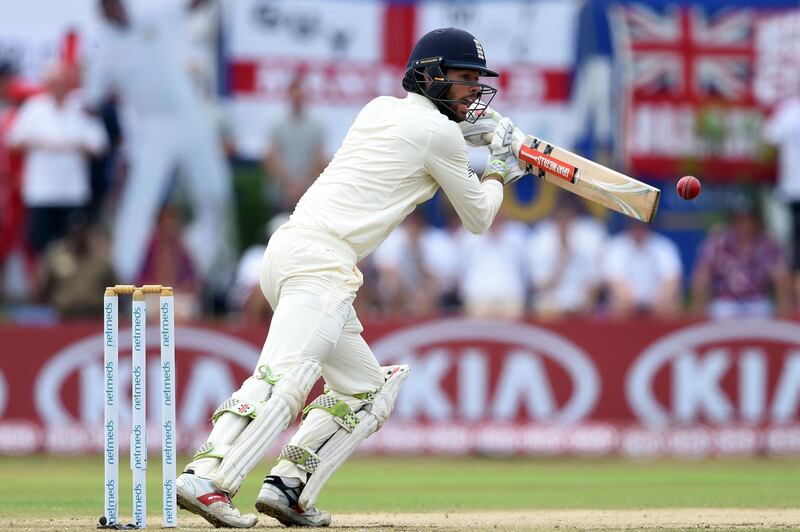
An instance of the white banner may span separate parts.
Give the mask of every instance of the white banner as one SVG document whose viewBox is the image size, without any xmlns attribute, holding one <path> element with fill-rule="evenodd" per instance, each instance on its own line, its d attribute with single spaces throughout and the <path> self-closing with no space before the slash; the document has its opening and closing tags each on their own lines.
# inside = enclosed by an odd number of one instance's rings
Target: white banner
<svg viewBox="0 0 800 532">
<path fill-rule="evenodd" d="M 33 82 L 40 80 L 47 65 L 59 57 L 63 41 L 68 32 L 72 31 L 84 35 L 94 32 L 98 23 L 97 0 L 27 0 L 0 2 L 0 59 L 11 61 L 17 68 L 20 75 Z"/>
<path fill-rule="evenodd" d="M 541 0 L 535 2 L 521 1 L 443 2 L 420 2 L 417 29 L 418 37 L 433 29 L 443 27 L 457 27 L 470 32 L 480 40 L 490 65 L 504 67 L 522 63 L 539 67 L 560 69 L 569 68 L 574 60 L 577 18 L 577 13 L 580 3 L 572 0 Z"/>
<path fill-rule="evenodd" d="M 411 44 L 426 32 L 438 27 L 457 26 L 473 33 L 483 44 L 490 67 L 501 71 L 502 77 L 487 81 L 500 89 L 492 107 L 513 118 L 521 128 L 563 146 L 571 147 L 573 136 L 568 98 L 575 45 L 578 0 L 531 2 L 519 1 L 454 3 L 428 2 L 400 6 L 377 0 L 327 2 L 320 0 L 239 0 L 226 4 L 226 60 L 229 75 L 231 131 L 238 150 L 244 157 L 261 158 L 267 148 L 270 126 L 287 107 L 286 88 L 300 68 L 306 74 L 309 110 L 326 125 L 326 149 L 332 156 L 358 112 L 370 99 L 383 94 L 404 96 L 401 84 L 404 66 L 397 64 L 396 57 L 408 57 Z M 482 167 L 485 155 L 482 151 L 475 154 L 475 166 Z"/>
<path fill-rule="evenodd" d="M 229 12 L 227 45 L 230 56 L 239 60 L 247 58 L 259 60 L 285 58 L 334 61 L 343 60 L 362 62 L 380 60 L 382 34 L 380 22 L 385 3 L 376 1 L 344 0 L 333 2 L 325 0 L 237 0 L 227 4 Z"/>
</svg>

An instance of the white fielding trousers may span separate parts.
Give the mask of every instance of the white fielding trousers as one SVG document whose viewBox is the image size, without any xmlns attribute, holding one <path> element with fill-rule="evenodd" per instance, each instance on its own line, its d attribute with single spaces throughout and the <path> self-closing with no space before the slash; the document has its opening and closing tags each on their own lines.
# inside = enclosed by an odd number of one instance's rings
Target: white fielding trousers
<svg viewBox="0 0 800 532">
<path fill-rule="evenodd" d="M 229 236 L 224 230 L 232 199 L 232 186 L 229 172 L 222 148 L 213 128 L 202 120 L 203 109 L 197 109 L 197 115 L 161 117 L 140 117 L 128 140 L 128 156 L 130 169 L 116 215 L 113 231 L 112 254 L 114 267 L 121 282 L 128 283 L 136 282 L 141 270 L 159 211 L 175 171 L 184 179 L 192 204 L 193 221 L 186 231 L 185 242 L 201 277 L 207 276 Z"/>
</svg>

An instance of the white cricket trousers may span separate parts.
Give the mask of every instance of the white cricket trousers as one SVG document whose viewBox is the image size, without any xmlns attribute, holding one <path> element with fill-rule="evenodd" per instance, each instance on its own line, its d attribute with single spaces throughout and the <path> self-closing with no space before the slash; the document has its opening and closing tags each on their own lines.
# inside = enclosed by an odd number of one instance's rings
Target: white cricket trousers
<svg viewBox="0 0 800 532">
<path fill-rule="evenodd" d="M 363 328 L 352 305 L 363 278 L 356 265 L 357 257 L 353 249 L 345 242 L 325 232 L 285 224 L 270 239 L 262 262 L 260 279 L 261 289 L 274 311 L 269 330 L 257 367 L 266 363 L 274 374 L 281 375 L 299 361 L 311 359 L 320 362 L 324 379 L 329 388 L 338 394 L 351 395 L 378 390 L 384 384 L 384 377 L 376 358 L 361 335 Z"/>
<path fill-rule="evenodd" d="M 229 172 L 220 143 L 213 128 L 202 120 L 202 109 L 198 108 L 195 115 L 187 113 L 166 117 L 140 117 L 136 128 L 131 131 L 128 145 L 130 170 L 115 217 L 112 257 L 116 273 L 122 282 L 135 283 L 140 275 L 159 212 L 174 174 L 177 169 L 187 186 L 193 209 L 193 221 L 185 233 L 185 243 L 201 277 L 206 277 L 210 272 L 229 235 L 224 231 L 226 217 L 232 201 L 232 186 Z"/>
</svg>

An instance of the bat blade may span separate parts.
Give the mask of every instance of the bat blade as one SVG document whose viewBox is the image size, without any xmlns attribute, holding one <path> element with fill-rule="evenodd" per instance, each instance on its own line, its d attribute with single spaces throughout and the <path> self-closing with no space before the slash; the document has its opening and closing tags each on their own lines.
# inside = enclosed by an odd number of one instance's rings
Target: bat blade
<svg viewBox="0 0 800 532">
<path fill-rule="evenodd" d="M 534 138 L 530 148 L 548 156 L 550 160 L 543 161 L 540 157 L 530 156 L 524 145 L 520 152 L 520 159 L 528 163 L 531 172 L 549 182 L 592 201 L 626 215 L 648 223 L 652 222 L 656 214 L 660 198 L 659 189 L 561 148 L 552 145 L 539 139 Z M 567 168 L 574 168 L 574 172 L 567 174 Z"/>
<path fill-rule="evenodd" d="M 519 155 L 520 160 L 525 163 L 530 173 L 563 189 L 628 216 L 648 223 L 652 222 L 657 211 L 661 191 L 657 188 L 534 137 L 528 137 L 527 142 L 520 147 Z M 491 135 L 485 137 L 487 141 L 491 141 Z"/>
</svg>

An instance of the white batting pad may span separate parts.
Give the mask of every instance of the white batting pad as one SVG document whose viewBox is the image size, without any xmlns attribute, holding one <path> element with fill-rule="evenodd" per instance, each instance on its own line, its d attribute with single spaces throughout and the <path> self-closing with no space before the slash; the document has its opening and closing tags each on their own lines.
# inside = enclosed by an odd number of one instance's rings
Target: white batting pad
<svg viewBox="0 0 800 532">
<path fill-rule="evenodd" d="M 359 423 L 351 433 L 341 428 L 317 451 L 320 461 L 304 488 L 298 502 L 301 509 L 305 510 L 313 507 L 322 488 L 336 469 L 338 469 L 354 451 L 358 445 L 382 426 L 388 418 L 393 408 L 401 386 L 408 376 L 410 369 L 407 365 L 383 367 L 390 374 L 383 386 L 374 396 L 371 404 L 356 413 Z"/>
<path fill-rule="evenodd" d="M 285 430 L 301 409 L 310 390 L 321 374 L 321 367 L 318 361 L 307 360 L 298 363 L 280 377 L 269 399 L 261 410 L 229 448 L 212 480 L 218 488 L 230 494 L 236 494 L 242 481 L 246 475 L 266 453 L 280 433 Z"/>
<path fill-rule="evenodd" d="M 197 476 L 210 480 L 214 475 L 222 459 L 230 449 L 231 445 L 240 435 L 258 412 L 262 410 L 273 389 L 273 385 L 261 378 L 252 376 L 245 380 L 240 389 L 233 393 L 230 399 L 226 400 L 218 409 L 213 418 L 214 426 L 205 444 L 199 449 L 192 462 L 187 465 L 187 469 L 194 470 Z M 229 404 L 238 405 L 236 409 L 226 409 Z"/>
</svg>

